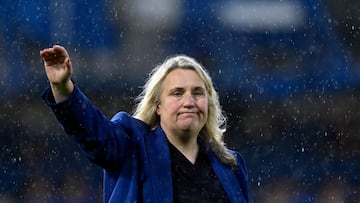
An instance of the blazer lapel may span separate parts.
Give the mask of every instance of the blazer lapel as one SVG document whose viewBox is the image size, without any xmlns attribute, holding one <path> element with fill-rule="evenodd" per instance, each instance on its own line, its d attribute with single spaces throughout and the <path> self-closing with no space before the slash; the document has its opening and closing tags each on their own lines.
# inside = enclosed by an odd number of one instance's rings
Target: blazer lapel
<svg viewBox="0 0 360 203">
<path fill-rule="evenodd" d="M 149 160 L 150 170 L 150 176 L 152 177 L 152 181 L 154 194 L 154 202 L 172 202 L 173 195 L 172 192 L 172 179 L 171 170 L 170 155 L 168 143 L 165 134 L 162 129 L 159 127 L 156 128 L 154 133 L 150 134 L 154 137 L 149 137 L 145 139 L 146 147 Z"/>
<path fill-rule="evenodd" d="M 241 188 L 236 175 L 231 168 L 221 163 L 215 156 L 212 152 L 209 152 L 208 155 L 210 159 L 211 164 L 214 171 L 222 185 L 228 196 L 232 203 L 233 202 L 246 202 L 242 196 L 242 193 Z"/>
</svg>

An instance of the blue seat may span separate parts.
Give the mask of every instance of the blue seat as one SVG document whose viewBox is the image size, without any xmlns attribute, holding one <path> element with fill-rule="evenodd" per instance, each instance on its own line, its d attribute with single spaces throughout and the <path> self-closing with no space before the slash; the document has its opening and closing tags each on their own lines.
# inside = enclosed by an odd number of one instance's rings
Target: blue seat
<svg viewBox="0 0 360 203">
<path fill-rule="evenodd" d="M 180 50 L 200 58 L 204 61 L 212 75 L 218 88 L 222 90 L 269 99 L 282 99 L 304 93 L 322 94 L 327 92 L 340 90 L 352 86 L 354 79 L 352 71 L 339 39 L 337 39 L 333 29 L 331 20 L 319 1 L 315 0 L 298 1 L 294 0 L 290 1 L 231 1 L 213 1 L 209 4 L 196 7 L 188 7 L 182 26 L 177 37 L 177 44 L 180 44 Z"/>
<path fill-rule="evenodd" d="M 1 28 L 0 30 L 2 38 L 1 45 L 3 49 L 1 53 L 4 60 L 4 64 L 3 70 L 6 75 L 5 80 L 2 81 L 5 90 L 0 93 L 0 96 L 15 94 L 19 94 L 19 92 L 25 92 L 29 93 L 35 86 L 37 76 L 31 75 L 29 71 L 32 67 L 28 67 L 33 63 L 34 54 L 38 55 L 39 47 L 49 46 L 51 39 L 48 5 L 48 1 L 25 1 L 15 2 L 7 0 L 3 0 L 0 4 L 0 23 Z M 37 50 L 35 53 L 31 51 L 36 48 Z"/>
<path fill-rule="evenodd" d="M 115 27 L 114 22 L 109 14 L 108 7 L 107 3 L 103 1 L 90 0 L 86 1 L 73 1 L 74 10 L 73 21 L 72 39 L 72 43 L 73 43 L 81 48 L 100 48 L 113 49 L 119 46 L 120 37 L 119 30 Z"/>
<path fill-rule="evenodd" d="M 80 49 L 81 53 L 100 51 L 104 49 L 113 49 L 118 48 L 120 42 L 118 31 L 112 21 L 108 16 L 106 2 L 92 0 L 71 2 L 67 5 L 61 2 L 51 2 L 39 0 L 28 0 L 20 1 L 15 3 L 9 0 L 4 0 L 0 2 L 0 28 L 1 36 L 3 36 L 2 46 L 4 51 L 2 53 L 6 62 L 7 71 L 3 71 L 7 74 L 6 81 L 2 81 L 6 89 L 0 95 L 0 96 L 18 94 L 22 92 L 29 92 L 29 89 L 35 86 L 45 79 L 38 75 L 34 75 L 29 70 L 29 63 L 33 63 L 34 58 L 38 56 L 38 51 L 43 48 L 57 44 L 61 44 L 65 46 L 69 49 Z M 60 14 L 64 9 L 68 9 L 65 14 Z M 61 15 L 67 15 L 63 19 Z"/>
</svg>

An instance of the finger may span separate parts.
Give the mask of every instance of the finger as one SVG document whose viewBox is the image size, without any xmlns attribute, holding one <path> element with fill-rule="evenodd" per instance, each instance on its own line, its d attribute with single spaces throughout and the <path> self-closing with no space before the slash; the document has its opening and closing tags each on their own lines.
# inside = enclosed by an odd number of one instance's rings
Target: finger
<svg viewBox="0 0 360 203">
<path fill-rule="evenodd" d="M 40 51 L 40 55 L 44 60 L 48 60 L 54 57 L 55 53 L 54 49 L 52 48 L 46 48 L 48 49 L 44 49 Z"/>
<path fill-rule="evenodd" d="M 53 48 L 54 52 L 66 57 L 68 57 L 68 55 L 67 50 L 63 47 L 59 45 L 54 45 Z"/>
<path fill-rule="evenodd" d="M 70 70 L 72 67 L 70 58 L 66 58 L 65 60 L 66 68 L 67 66 Z"/>
<path fill-rule="evenodd" d="M 55 56 L 53 55 L 58 56 L 63 56 L 67 57 L 68 56 L 67 52 L 65 48 L 59 45 L 54 45 L 53 47 L 47 48 L 40 51 L 40 56 L 44 57 Z"/>
<path fill-rule="evenodd" d="M 60 50 L 48 49 L 42 52 L 41 55 L 46 65 L 50 65 L 64 63 L 66 58 L 70 58 L 64 53 L 61 52 L 64 50 Z"/>
<path fill-rule="evenodd" d="M 41 55 L 43 59 L 45 62 L 46 62 L 55 60 L 57 56 L 55 55 L 57 54 L 49 52 L 45 52 Z"/>
<path fill-rule="evenodd" d="M 48 55 L 49 49 L 47 48 L 48 49 L 44 49 L 40 51 L 40 56 L 42 57 L 46 57 Z"/>
</svg>

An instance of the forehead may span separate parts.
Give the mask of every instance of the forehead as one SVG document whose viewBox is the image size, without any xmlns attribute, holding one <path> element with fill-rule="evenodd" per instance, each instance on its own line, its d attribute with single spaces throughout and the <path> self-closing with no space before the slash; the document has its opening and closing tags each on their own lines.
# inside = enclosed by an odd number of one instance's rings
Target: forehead
<svg viewBox="0 0 360 203">
<path fill-rule="evenodd" d="M 183 87 L 185 87 L 189 86 L 194 87 L 205 87 L 204 81 L 200 78 L 200 77 L 194 70 L 188 69 L 176 69 L 172 71 L 165 77 L 163 85 L 165 89 L 166 88 Z"/>
</svg>

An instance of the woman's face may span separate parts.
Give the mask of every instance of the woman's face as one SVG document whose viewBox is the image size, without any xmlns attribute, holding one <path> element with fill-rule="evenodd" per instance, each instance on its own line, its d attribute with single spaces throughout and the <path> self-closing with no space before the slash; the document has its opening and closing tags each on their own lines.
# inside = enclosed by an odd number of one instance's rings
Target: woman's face
<svg viewBox="0 0 360 203">
<path fill-rule="evenodd" d="M 162 92 L 161 94 L 160 103 L 157 108 L 157 113 L 160 117 L 160 123 L 165 132 L 176 136 L 180 136 L 186 134 L 197 136 L 206 123 L 208 115 L 208 95 L 204 83 L 194 70 L 175 69 L 168 74 L 163 82 Z"/>
</svg>

